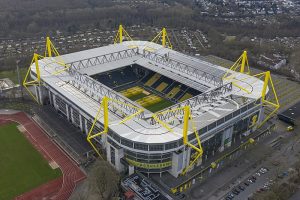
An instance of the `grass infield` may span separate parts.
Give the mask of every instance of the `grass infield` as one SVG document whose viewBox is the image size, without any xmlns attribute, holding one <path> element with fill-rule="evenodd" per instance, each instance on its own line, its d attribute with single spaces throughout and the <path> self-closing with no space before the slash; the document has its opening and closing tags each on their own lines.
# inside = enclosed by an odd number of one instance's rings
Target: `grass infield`
<svg viewBox="0 0 300 200">
<path fill-rule="evenodd" d="M 29 191 L 41 185 L 57 178 L 61 176 L 61 172 L 59 168 L 54 170 L 48 165 L 48 161 L 43 158 L 41 154 L 37 151 L 25 137 L 17 128 L 17 123 L 8 123 L 10 124 L 0 125 L 0 139 L 1 143 L 0 148 L 0 200 L 9 200 L 21 194 Z"/>
<path fill-rule="evenodd" d="M 159 102 L 155 103 L 148 106 L 145 106 L 146 109 L 152 112 L 156 112 L 168 107 L 174 104 L 174 103 L 166 99 L 163 99 Z M 149 96 L 144 93 L 140 93 L 129 97 L 126 97 L 133 101 L 136 101 L 145 97 L 147 96 Z M 146 91 L 149 92 L 149 95 L 153 94 L 152 92 Z"/>
<path fill-rule="evenodd" d="M 135 95 L 127 98 L 131 99 L 129 100 L 135 101 L 142 98 L 148 96 L 146 94 L 142 93 Z"/>
<path fill-rule="evenodd" d="M 152 112 L 157 112 L 174 104 L 174 103 L 168 100 L 165 99 L 161 99 L 163 100 L 155 104 L 150 105 L 146 107 L 145 108 Z"/>
</svg>

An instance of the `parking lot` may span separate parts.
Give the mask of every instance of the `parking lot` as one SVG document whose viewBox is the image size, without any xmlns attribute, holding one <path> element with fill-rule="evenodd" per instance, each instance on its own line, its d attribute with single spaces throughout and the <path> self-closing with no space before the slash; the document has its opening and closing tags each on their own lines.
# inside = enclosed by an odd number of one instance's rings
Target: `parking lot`
<svg viewBox="0 0 300 200">
<path fill-rule="evenodd" d="M 225 191 L 228 191 L 221 197 L 216 199 L 228 200 L 233 199 L 241 200 L 250 199 L 256 193 L 262 193 L 271 189 L 272 185 L 274 184 L 278 185 L 288 179 L 295 171 L 293 167 L 294 163 L 298 160 L 297 158 L 299 150 L 300 137 L 297 133 L 297 131 L 289 132 L 283 131 L 279 131 L 284 135 L 281 135 L 271 141 L 267 143 L 262 142 L 272 148 L 272 153 L 265 159 L 252 171 L 242 177 L 238 177 L 236 180 L 231 182 L 228 187 Z"/>
<path fill-rule="evenodd" d="M 300 152 L 300 135 L 297 134 L 299 130 L 296 126 L 294 131 L 287 131 L 286 129 L 287 125 L 280 121 L 276 121 L 277 128 L 270 134 L 268 134 L 256 140 L 257 142 L 253 148 L 251 148 L 246 152 L 240 155 L 238 159 L 232 160 L 232 163 L 220 170 L 201 183 L 195 183 L 190 190 L 186 192 L 187 199 L 203 199 L 210 200 L 223 199 L 221 200 L 230 199 L 247 199 L 255 193 L 265 193 L 270 187 L 272 190 L 272 184 L 275 183 L 277 185 L 288 179 L 295 170 L 293 168 L 294 163 L 298 160 L 298 152 Z M 260 172 L 261 168 L 266 168 L 267 171 Z M 256 178 L 253 182 L 253 176 Z"/>
<path fill-rule="evenodd" d="M 236 185 L 232 187 L 232 190 L 228 193 L 227 193 L 223 199 L 228 200 L 234 199 L 238 199 L 243 200 L 249 198 L 247 197 L 251 197 L 252 193 L 256 191 L 259 192 L 265 191 L 270 189 L 270 187 L 274 182 L 275 181 L 270 178 L 270 173 L 268 168 L 264 167 L 261 167 L 254 173 L 249 176 L 245 179 L 241 180 L 238 180 Z"/>
</svg>

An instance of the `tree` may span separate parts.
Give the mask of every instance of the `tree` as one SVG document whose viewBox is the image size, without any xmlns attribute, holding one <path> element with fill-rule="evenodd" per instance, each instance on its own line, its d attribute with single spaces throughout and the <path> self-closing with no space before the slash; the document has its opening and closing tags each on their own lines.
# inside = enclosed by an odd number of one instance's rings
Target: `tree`
<svg viewBox="0 0 300 200">
<path fill-rule="evenodd" d="M 120 177 L 118 173 L 108 162 L 104 161 L 96 161 L 93 165 L 90 171 L 89 171 L 87 179 L 85 181 L 72 196 L 73 196 L 72 200 L 111 200 L 117 197 L 118 197 L 119 191 L 119 185 Z"/>
</svg>

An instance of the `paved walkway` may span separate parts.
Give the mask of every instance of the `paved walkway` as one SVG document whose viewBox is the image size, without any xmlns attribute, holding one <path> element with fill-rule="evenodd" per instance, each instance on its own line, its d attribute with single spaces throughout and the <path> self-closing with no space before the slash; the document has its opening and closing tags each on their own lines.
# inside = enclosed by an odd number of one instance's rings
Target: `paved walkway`
<svg viewBox="0 0 300 200">
<path fill-rule="evenodd" d="M 69 199 L 73 191 L 78 183 L 86 177 L 84 173 L 80 169 L 56 144 L 52 142 L 45 132 L 36 124 L 26 114 L 22 112 L 11 114 L 0 114 L 0 121 L 13 121 L 23 125 L 26 131 L 24 133 L 26 137 L 32 144 L 44 157 L 49 162 L 53 161 L 57 163 L 61 170 L 63 175 L 62 178 L 59 178 L 43 185 L 15 198 L 21 200 L 32 200 L 49 199 L 64 200 Z"/>
</svg>

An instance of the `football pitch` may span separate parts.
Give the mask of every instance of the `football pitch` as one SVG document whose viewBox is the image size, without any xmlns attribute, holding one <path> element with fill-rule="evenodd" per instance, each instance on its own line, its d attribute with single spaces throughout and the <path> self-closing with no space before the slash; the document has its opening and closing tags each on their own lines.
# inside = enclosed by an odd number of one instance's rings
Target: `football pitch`
<svg viewBox="0 0 300 200">
<path fill-rule="evenodd" d="M 174 104 L 174 103 L 165 99 L 162 99 L 161 101 L 155 104 L 147 106 L 145 106 L 146 109 L 154 113 L 159 111 L 170 106 Z"/>
<path fill-rule="evenodd" d="M 142 106 L 148 110 L 152 112 L 156 112 L 161 110 L 174 104 L 174 103 L 162 97 L 160 97 L 156 95 L 149 91 L 147 91 L 144 89 L 138 86 L 135 86 L 133 87 L 123 91 L 121 91 L 122 94 L 131 100 L 134 101 Z"/>
<path fill-rule="evenodd" d="M 1 143 L 0 148 L 0 200 L 8 200 L 12 199 L 17 196 L 29 191 L 41 185 L 57 178 L 61 176 L 61 172 L 59 168 L 57 169 L 51 169 L 48 163 L 42 156 L 31 144 L 25 137 L 18 129 L 16 123 L 8 123 L 10 124 L 0 125 L 0 139 Z"/>
</svg>

